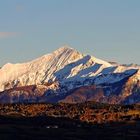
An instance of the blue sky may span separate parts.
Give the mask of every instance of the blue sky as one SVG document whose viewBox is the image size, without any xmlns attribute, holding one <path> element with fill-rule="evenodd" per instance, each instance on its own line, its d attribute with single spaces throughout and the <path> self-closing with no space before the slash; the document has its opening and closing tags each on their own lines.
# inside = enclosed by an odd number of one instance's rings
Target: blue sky
<svg viewBox="0 0 140 140">
<path fill-rule="evenodd" d="M 95 56 L 103 59 L 112 61 L 116 61 L 120 63 L 135 63 L 140 64 L 139 58 L 140 48 L 140 0 L 1 0 L 0 7 L 0 66 L 8 62 L 14 63 L 28 61 L 45 54 L 51 52 L 65 44 L 67 44 L 83 53 L 88 53 Z"/>
</svg>

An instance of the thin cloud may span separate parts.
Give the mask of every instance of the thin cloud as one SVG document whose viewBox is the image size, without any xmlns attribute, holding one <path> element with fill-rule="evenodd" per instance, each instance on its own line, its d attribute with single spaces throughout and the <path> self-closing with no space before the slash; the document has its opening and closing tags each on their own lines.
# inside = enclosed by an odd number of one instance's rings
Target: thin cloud
<svg viewBox="0 0 140 140">
<path fill-rule="evenodd" d="M 16 36 L 20 33 L 14 32 L 0 32 L 0 38 L 7 38 Z"/>
</svg>

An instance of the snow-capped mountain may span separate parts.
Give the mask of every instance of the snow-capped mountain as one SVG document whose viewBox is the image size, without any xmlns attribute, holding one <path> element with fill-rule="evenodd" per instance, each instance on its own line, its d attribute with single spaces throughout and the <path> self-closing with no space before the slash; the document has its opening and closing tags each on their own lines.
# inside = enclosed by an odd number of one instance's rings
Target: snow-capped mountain
<svg viewBox="0 0 140 140">
<path fill-rule="evenodd" d="M 132 78 L 132 85 L 137 85 L 138 90 L 140 86 L 135 83 L 138 83 L 140 79 L 140 67 L 136 65 L 124 66 L 126 65 L 120 65 L 116 63 L 110 63 L 97 58 L 93 56 L 82 54 L 74 49 L 67 46 L 63 46 L 65 47 L 60 48 L 52 53 L 43 56 L 35 60 L 25 63 L 17 64 L 13 64 L 9 63 L 3 66 L 0 70 L 0 92 L 1 90 L 0 99 L 1 102 L 9 102 L 40 101 L 38 102 L 45 101 L 53 101 L 53 102 L 61 100 L 65 101 L 64 98 L 68 95 L 75 89 L 86 86 L 95 86 L 98 88 L 106 89 L 106 94 L 112 96 L 116 89 L 121 87 L 120 85 L 115 87 L 115 89 L 107 90 L 108 88 L 117 83 L 122 83 L 123 79 L 124 80 L 128 81 L 128 79 Z M 132 93 L 128 93 L 128 97 L 134 93 L 130 91 Z M 135 102 L 134 100 L 130 102 Z M 124 96 L 127 97 L 127 95 Z M 118 95 L 119 97 L 119 92 Z"/>
</svg>

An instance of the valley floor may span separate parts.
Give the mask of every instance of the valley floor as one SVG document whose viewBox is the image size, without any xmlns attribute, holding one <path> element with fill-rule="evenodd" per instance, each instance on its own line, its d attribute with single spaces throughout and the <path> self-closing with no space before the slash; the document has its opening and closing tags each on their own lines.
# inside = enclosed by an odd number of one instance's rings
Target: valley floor
<svg viewBox="0 0 140 140">
<path fill-rule="evenodd" d="M 139 105 L 131 105 L 127 106 L 113 105 L 101 104 L 90 102 L 87 103 L 79 104 L 24 104 L 20 104 L 0 105 L 0 140 L 12 140 L 10 139 L 18 140 L 32 140 L 30 139 L 37 140 L 140 140 L 140 112 Z"/>
</svg>

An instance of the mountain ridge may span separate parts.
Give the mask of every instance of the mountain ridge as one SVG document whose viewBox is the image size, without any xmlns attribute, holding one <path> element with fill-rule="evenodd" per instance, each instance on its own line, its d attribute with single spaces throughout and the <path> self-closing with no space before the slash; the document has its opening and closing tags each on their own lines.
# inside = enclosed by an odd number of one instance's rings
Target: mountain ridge
<svg viewBox="0 0 140 140">
<path fill-rule="evenodd" d="M 0 94 L 0 98 L 1 100 L 5 95 L 7 99 L 8 98 L 13 98 L 9 100 L 12 102 L 14 97 L 18 98 L 22 98 L 24 96 L 24 92 L 16 94 L 7 93 L 8 89 L 16 88 L 20 87 L 24 87 L 32 85 L 40 86 L 44 86 L 45 90 L 41 93 L 46 100 L 51 96 L 58 97 L 67 95 L 67 93 L 74 89 L 79 87 L 96 85 L 97 87 L 106 88 L 106 86 L 111 85 L 111 86 L 115 83 L 120 82 L 124 79 L 128 78 L 133 77 L 133 83 L 140 80 L 140 66 L 124 66 L 119 64 L 115 65 L 105 61 L 97 58 L 93 56 L 83 54 L 72 48 L 67 46 L 64 46 L 49 54 L 44 55 L 36 59 L 25 63 L 21 63 L 13 64 L 9 63 L 3 66 L 0 70 L 0 91 L 5 94 Z M 33 93 L 28 97 L 30 102 L 30 97 Z M 38 96 L 34 95 L 34 99 Z M 107 92 L 111 92 L 109 89 Z M 118 88 L 120 87 L 115 87 Z"/>
</svg>

